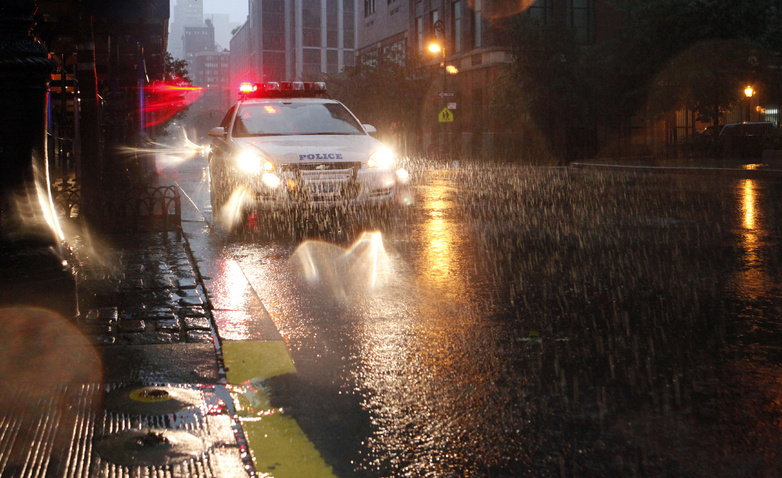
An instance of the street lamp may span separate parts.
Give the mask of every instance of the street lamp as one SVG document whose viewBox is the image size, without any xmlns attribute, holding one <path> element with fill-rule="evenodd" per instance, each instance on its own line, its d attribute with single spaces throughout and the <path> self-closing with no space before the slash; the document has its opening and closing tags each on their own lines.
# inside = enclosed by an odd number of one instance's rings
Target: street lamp
<svg viewBox="0 0 782 478">
<path fill-rule="evenodd" d="M 442 99 L 443 109 L 447 108 L 446 81 L 448 72 L 446 63 L 445 42 L 445 28 L 444 24 L 441 20 L 437 20 L 433 26 L 438 38 L 442 41 L 442 45 L 436 42 L 431 43 L 428 48 L 433 53 L 442 53 L 442 61 L 441 65 L 442 69 L 442 89 L 440 93 Z M 441 133 L 440 146 L 445 149 L 446 141 L 446 135 L 445 124 L 441 125 Z"/>
<path fill-rule="evenodd" d="M 750 86 L 749 85 L 744 89 L 744 93 L 747 99 L 747 122 L 751 121 L 750 120 L 750 113 L 751 115 L 750 106 L 751 98 L 754 94 L 755 93 L 754 89 Z"/>
</svg>

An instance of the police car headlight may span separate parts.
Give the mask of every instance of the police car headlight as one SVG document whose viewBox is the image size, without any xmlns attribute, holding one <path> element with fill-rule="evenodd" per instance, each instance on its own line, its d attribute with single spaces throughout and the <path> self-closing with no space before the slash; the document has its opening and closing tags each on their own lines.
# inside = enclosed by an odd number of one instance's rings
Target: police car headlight
<svg viewBox="0 0 782 478">
<path fill-rule="evenodd" d="M 259 174 L 263 172 L 269 173 L 274 171 L 274 164 L 257 154 L 245 151 L 240 154 L 237 158 L 237 166 L 243 171 L 250 174 Z"/>
<path fill-rule="evenodd" d="M 369 168 L 391 168 L 395 165 L 395 160 L 393 152 L 387 147 L 383 147 L 371 155 L 369 159 L 367 164 Z"/>
</svg>

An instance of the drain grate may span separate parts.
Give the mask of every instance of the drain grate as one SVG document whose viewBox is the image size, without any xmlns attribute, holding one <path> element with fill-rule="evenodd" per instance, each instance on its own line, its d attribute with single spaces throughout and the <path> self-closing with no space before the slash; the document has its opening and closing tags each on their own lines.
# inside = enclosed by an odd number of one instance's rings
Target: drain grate
<svg viewBox="0 0 782 478">
<path fill-rule="evenodd" d="M 164 466 L 179 463 L 196 458 L 205 453 L 207 448 L 203 440 L 187 432 L 161 429 L 149 429 L 145 430 L 131 430 L 120 432 L 97 441 L 96 448 L 98 455 L 104 460 L 116 464 L 130 467 L 137 466 Z"/>
<path fill-rule="evenodd" d="M 105 402 L 105 409 L 112 412 L 122 412 L 129 414 L 147 415 L 149 416 L 174 414 L 190 408 L 199 406 L 203 400 L 198 392 L 182 388 L 168 387 L 127 387 L 114 390 L 107 394 Z"/>
<path fill-rule="evenodd" d="M 47 476 L 70 478 L 110 477 L 114 478 L 177 477 L 241 478 L 256 475 L 240 428 L 233 417 L 229 392 L 221 385 L 176 385 L 166 384 L 138 387 L 125 384 L 105 386 L 93 384 L 75 387 L 61 387 L 44 395 L 40 393 L 40 387 L 17 386 L 14 390 L 2 392 L 0 399 L 0 478 L 33 478 Z"/>
</svg>

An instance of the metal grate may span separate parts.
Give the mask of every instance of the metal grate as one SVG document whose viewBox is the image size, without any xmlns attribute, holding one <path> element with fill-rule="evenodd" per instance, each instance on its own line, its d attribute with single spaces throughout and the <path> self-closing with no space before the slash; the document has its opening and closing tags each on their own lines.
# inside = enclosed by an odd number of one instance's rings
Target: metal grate
<svg viewBox="0 0 782 478">
<path fill-rule="evenodd" d="M 190 387 L 177 385 L 201 396 L 198 406 L 160 415 L 133 415 L 101 409 L 105 388 L 99 384 L 72 387 L 63 387 L 44 393 L 30 386 L 16 387 L 15 392 L 4 392 L 0 412 L 0 477 L 31 478 L 48 476 L 70 478 L 111 477 L 115 478 L 168 477 L 197 477 L 229 478 L 255 476 L 242 433 L 222 399 L 227 392 L 220 384 Z M 191 456 L 183 459 L 181 449 L 176 456 L 164 452 L 153 455 L 136 453 L 127 459 L 118 459 L 109 447 L 128 448 L 124 437 L 134 437 L 147 430 L 154 430 L 163 435 L 169 434 L 181 442 L 184 436 L 197 445 Z"/>
</svg>

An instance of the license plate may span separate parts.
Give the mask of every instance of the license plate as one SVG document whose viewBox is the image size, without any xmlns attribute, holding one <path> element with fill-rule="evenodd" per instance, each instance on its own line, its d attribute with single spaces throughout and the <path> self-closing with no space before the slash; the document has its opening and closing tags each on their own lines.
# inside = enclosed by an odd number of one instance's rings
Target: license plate
<svg viewBox="0 0 782 478">
<path fill-rule="evenodd" d="M 335 183 L 331 183 L 326 182 L 320 183 L 310 184 L 309 190 L 311 195 L 316 196 L 328 195 L 332 195 L 338 193 L 340 184 Z"/>
</svg>

